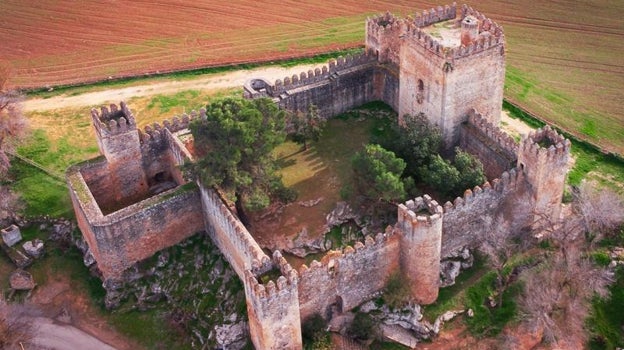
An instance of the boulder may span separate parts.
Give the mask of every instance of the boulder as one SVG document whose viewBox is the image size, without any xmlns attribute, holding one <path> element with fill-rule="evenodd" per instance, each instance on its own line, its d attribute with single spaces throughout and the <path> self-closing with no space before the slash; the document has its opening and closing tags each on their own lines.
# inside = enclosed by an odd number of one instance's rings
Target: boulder
<svg viewBox="0 0 624 350">
<path fill-rule="evenodd" d="M 10 287 L 15 290 L 31 290 L 35 288 L 35 283 L 33 278 L 31 274 L 24 270 L 18 269 L 11 274 L 10 279 Z"/>
<path fill-rule="evenodd" d="M 43 241 L 39 239 L 34 239 L 36 240 L 25 242 L 22 246 L 24 250 L 26 253 L 34 258 L 39 258 L 43 253 L 44 249 L 44 245 Z"/>
<path fill-rule="evenodd" d="M 349 221 L 350 220 L 354 220 L 358 218 L 356 214 L 349 205 L 345 202 L 342 201 L 337 203 L 335 208 L 333 209 L 331 213 L 327 214 L 326 219 L 326 223 L 327 227 L 331 229 L 333 227 L 341 225 Z"/>
<path fill-rule="evenodd" d="M 218 345 L 223 349 L 242 349 L 245 345 L 247 341 L 248 327 L 247 323 L 243 321 L 233 324 L 229 324 L 219 325 L 215 327 L 215 332 L 216 334 L 215 339 Z"/>
</svg>

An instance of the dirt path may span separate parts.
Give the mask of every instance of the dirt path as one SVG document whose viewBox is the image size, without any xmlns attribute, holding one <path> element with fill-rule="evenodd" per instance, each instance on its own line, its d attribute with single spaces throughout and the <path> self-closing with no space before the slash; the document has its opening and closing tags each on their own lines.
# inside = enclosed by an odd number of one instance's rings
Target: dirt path
<svg viewBox="0 0 624 350">
<path fill-rule="evenodd" d="M 31 341 L 36 346 L 42 347 L 40 349 L 63 350 L 81 350 L 85 349 L 102 350 L 115 350 L 115 348 L 103 342 L 91 335 L 73 326 L 57 322 L 49 318 L 41 317 L 31 318 L 30 322 L 35 330 L 35 335 Z"/>
<path fill-rule="evenodd" d="M 28 99 L 23 103 L 23 107 L 26 112 L 33 111 L 42 111 L 67 108 L 94 106 L 110 102 L 117 102 L 135 97 L 143 97 L 161 94 L 173 94 L 180 91 L 201 89 L 206 90 L 211 90 L 242 87 L 246 80 L 252 77 L 261 77 L 271 81 L 300 73 L 321 65 L 317 64 L 313 65 L 306 64 L 287 68 L 275 66 L 263 67 L 247 70 L 238 70 L 230 72 L 212 74 L 195 79 L 175 80 L 145 84 L 121 88 L 112 88 L 104 91 L 90 92 L 74 96 L 61 95 L 45 99 L 40 98 Z"/>
</svg>

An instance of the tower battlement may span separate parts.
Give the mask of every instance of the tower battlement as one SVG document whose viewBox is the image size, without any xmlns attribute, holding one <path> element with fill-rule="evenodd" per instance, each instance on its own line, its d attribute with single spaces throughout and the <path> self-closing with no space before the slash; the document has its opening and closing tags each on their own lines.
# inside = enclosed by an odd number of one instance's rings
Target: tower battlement
<svg viewBox="0 0 624 350">
<path fill-rule="evenodd" d="M 102 136 L 108 136 L 123 133 L 137 128 L 135 118 L 123 100 L 118 106 L 114 104 L 110 104 L 109 108 L 102 106 L 99 112 L 95 107 L 91 112 L 92 120 L 98 134 Z"/>
<path fill-rule="evenodd" d="M 398 225 L 403 228 L 404 234 L 414 234 L 418 227 L 431 227 L 437 225 L 442 219 L 443 211 L 440 205 L 428 195 L 424 195 L 413 200 L 409 200 L 404 204 L 399 204 L 398 209 Z"/>
</svg>

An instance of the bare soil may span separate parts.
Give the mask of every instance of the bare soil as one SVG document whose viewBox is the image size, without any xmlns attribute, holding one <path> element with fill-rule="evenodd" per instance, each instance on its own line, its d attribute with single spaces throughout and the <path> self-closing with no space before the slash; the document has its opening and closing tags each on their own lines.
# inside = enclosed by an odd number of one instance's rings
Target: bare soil
<svg viewBox="0 0 624 350">
<path fill-rule="evenodd" d="M 89 297 L 83 291 L 79 291 L 72 287 L 70 278 L 59 273 L 52 273 L 46 282 L 36 288 L 27 303 L 40 313 L 39 317 L 33 317 L 32 321 L 36 334 L 34 343 L 47 349 L 114 349 L 121 350 L 142 349 L 140 345 L 122 335 L 116 330 L 102 317 Z"/>
</svg>

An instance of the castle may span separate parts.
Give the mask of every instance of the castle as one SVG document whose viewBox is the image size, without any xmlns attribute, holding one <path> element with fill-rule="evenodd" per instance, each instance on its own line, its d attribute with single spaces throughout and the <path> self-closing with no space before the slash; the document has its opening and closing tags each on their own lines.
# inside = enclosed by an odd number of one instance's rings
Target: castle
<svg viewBox="0 0 624 350">
<path fill-rule="evenodd" d="M 571 143 L 548 126 L 525 137 L 519 143 L 498 129 L 502 103 L 505 62 L 505 42 L 502 28 L 470 7 L 453 5 L 429 10 L 408 19 L 400 19 L 388 14 L 368 19 L 366 23 L 366 50 L 364 54 L 330 61 L 327 66 L 272 82 L 259 78 L 249 80 L 244 86 L 245 98 L 270 97 L 283 109 L 304 110 L 313 103 L 324 117 L 331 117 L 371 101 L 382 100 L 402 115 L 423 113 L 441 129 L 445 147 L 457 146 L 477 156 L 483 163 L 490 182 L 465 191 L 464 196 L 443 204 L 426 195 L 398 206 L 397 225 L 353 245 L 329 252 L 320 260 L 295 270 L 277 250 L 269 257 L 213 189 L 185 178 L 179 166 L 194 159 L 183 143 L 191 119 L 205 117 L 205 110 L 138 130 L 132 111 L 123 103 L 92 111 L 92 118 L 102 156 L 71 167 L 67 172 L 67 181 L 79 226 L 102 275 L 106 291 L 114 290 L 124 271 L 140 261 L 202 230 L 207 232 L 244 283 L 251 337 L 256 349 L 302 349 L 301 322 L 315 313 L 327 316 L 333 310 L 349 310 L 370 299 L 384 287 L 390 275 L 399 272 L 409 283 L 412 297 L 421 304 L 432 303 L 437 299 L 441 258 L 463 247 L 474 245 L 481 232 L 507 230 L 535 225 L 539 220 L 559 216 Z M 279 270 L 280 277 L 263 285 L 258 276 L 273 269 Z"/>
</svg>

